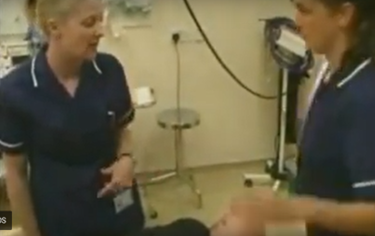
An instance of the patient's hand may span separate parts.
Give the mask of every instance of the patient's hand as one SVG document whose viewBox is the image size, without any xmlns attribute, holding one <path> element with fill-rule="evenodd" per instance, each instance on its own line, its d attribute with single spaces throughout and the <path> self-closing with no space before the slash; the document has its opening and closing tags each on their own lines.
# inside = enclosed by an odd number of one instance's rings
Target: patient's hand
<svg viewBox="0 0 375 236">
<path fill-rule="evenodd" d="M 264 236 L 264 227 L 263 223 L 255 218 L 251 221 L 243 218 L 240 218 L 231 214 L 227 214 L 222 217 L 219 221 L 212 226 L 211 231 L 211 236 Z"/>
</svg>

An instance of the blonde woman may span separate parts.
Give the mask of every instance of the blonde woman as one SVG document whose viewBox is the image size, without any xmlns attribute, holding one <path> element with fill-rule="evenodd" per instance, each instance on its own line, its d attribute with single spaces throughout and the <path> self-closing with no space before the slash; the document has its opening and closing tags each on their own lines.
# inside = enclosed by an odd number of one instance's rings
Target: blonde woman
<svg viewBox="0 0 375 236">
<path fill-rule="evenodd" d="M 18 216 L 26 236 L 121 236 L 143 228 L 144 218 L 137 188 L 133 176 L 134 162 L 132 156 L 131 136 L 127 126 L 134 118 L 134 111 L 123 68 L 113 55 L 96 52 L 103 33 L 102 24 L 104 8 L 101 0 L 39 0 L 28 6 L 35 6 L 35 10 L 29 10 L 29 18 L 33 23 L 36 15 L 38 25 L 46 39 L 46 44 L 31 60 L 21 65 L 3 78 L 0 90 L 0 144 L 5 162 L 7 190 L 13 212 Z M 30 172 L 25 171 L 30 167 Z"/>
</svg>

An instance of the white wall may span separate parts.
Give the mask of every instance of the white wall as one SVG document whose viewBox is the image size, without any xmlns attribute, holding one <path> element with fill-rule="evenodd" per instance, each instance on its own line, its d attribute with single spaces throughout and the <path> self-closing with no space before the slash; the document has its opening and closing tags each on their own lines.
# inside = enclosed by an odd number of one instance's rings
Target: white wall
<svg viewBox="0 0 375 236">
<path fill-rule="evenodd" d="M 154 0 L 153 10 L 148 19 L 130 22 L 116 13 L 112 14 L 112 25 L 116 32 L 123 25 L 127 26 L 121 33 L 121 38 L 106 37 L 102 42 L 101 49 L 115 54 L 122 62 L 125 68 L 130 86 L 134 88 L 145 85 L 153 87 L 156 91 L 158 102 L 153 108 L 139 111 L 133 127 L 139 162 L 139 170 L 170 169 L 173 165 L 173 134 L 158 127 L 156 121 L 156 114 L 164 109 L 175 107 L 176 82 L 175 55 L 170 37 L 173 29 L 180 28 L 185 31 L 182 39 L 196 39 L 201 42 L 181 43 L 182 73 L 182 102 L 184 106 L 195 109 L 201 116 L 201 125 L 186 133 L 186 166 L 196 166 L 240 162 L 274 157 L 274 143 L 276 132 L 276 116 L 277 106 L 276 101 L 259 100 L 239 87 L 219 65 L 201 39 L 181 0 Z M 274 95 L 277 90 L 277 79 L 275 67 L 265 53 L 262 33 L 263 25 L 258 19 L 282 15 L 293 16 L 293 9 L 288 0 L 189 0 L 209 37 L 219 53 L 227 64 L 243 82 L 253 89 L 265 94 Z"/>
<path fill-rule="evenodd" d="M 274 156 L 274 143 L 276 131 L 276 101 L 259 100 L 242 89 L 226 74 L 216 61 L 204 43 L 182 43 L 181 47 L 183 88 L 182 99 L 184 106 L 197 110 L 202 115 L 202 122 L 200 126 L 186 133 L 186 165 L 193 166 L 250 161 Z M 173 107 L 175 103 L 175 63 L 175 56 L 170 38 L 171 30 L 175 28 L 182 28 L 186 31 L 185 38 L 201 39 L 182 2 L 174 0 L 154 0 L 154 7 L 149 20 L 145 20 L 144 27 L 125 28 L 121 40 L 103 40 L 103 49 L 112 52 L 123 61 L 131 87 L 147 85 L 152 86 L 157 92 L 158 104 L 148 110 L 139 111 L 134 127 L 136 133 L 137 153 L 140 163 L 140 169 L 146 170 L 171 168 L 173 164 L 173 139 L 172 132 L 163 130 L 156 125 L 156 114 L 164 109 Z M 272 0 L 268 1 L 258 0 L 190 0 L 193 8 L 212 42 L 222 57 L 235 74 L 250 87 L 265 94 L 276 94 L 277 82 L 276 71 L 272 63 L 265 64 L 266 60 L 262 35 L 263 25 L 258 19 L 284 14 L 292 16 L 293 9 L 289 1 Z M 124 17 L 113 21 L 118 29 L 120 22 L 124 24 Z"/>
</svg>

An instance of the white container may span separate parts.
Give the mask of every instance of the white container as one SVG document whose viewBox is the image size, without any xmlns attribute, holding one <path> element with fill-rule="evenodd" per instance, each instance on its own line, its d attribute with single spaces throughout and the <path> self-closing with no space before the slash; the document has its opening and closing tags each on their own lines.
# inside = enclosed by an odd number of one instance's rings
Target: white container
<svg viewBox="0 0 375 236">
<path fill-rule="evenodd" d="M 133 101 L 135 108 L 145 108 L 153 106 L 156 102 L 155 94 L 153 89 L 149 87 L 139 87 L 134 90 L 133 97 Z"/>
</svg>

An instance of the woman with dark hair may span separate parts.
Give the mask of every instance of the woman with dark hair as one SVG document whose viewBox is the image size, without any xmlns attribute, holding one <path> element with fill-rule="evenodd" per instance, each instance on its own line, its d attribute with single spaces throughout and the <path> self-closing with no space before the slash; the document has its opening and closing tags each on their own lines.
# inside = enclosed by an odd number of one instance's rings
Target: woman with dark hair
<svg viewBox="0 0 375 236">
<path fill-rule="evenodd" d="M 27 19 L 28 23 L 33 24 L 35 24 L 36 20 L 36 12 L 37 0 L 26 0 L 25 3 L 25 15 Z"/>
<path fill-rule="evenodd" d="M 325 57 L 328 65 L 322 76 L 321 82 L 313 98 L 305 123 L 300 145 L 301 160 L 296 181 L 296 195 L 289 198 L 281 198 L 271 194 L 255 194 L 256 198 L 249 197 L 233 203 L 232 208 L 233 213 L 239 215 L 244 220 L 248 217 L 257 217 L 262 220 L 265 226 L 269 223 L 277 221 L 303 221 L 307 227 L 308 235 L 318 236 L 349 235 L 375 235 L 375 47 L 375 0 L 293 0 L 296 10 L 296 20 L 301 34 L 309 48 Z"/>
</svg>

